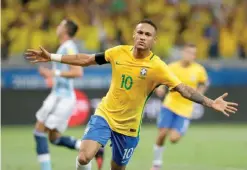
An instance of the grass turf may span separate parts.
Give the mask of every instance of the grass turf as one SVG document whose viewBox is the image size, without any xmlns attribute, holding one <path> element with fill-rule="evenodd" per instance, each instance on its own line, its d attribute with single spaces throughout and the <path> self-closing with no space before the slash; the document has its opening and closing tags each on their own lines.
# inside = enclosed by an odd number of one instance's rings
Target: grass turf
<svg viewBox="0 0 247 170">
<path fill-rule="evenodd" d="M 172 145 L 167 141 L 167 147 L 164 153 L 164 170 L 247 170 L 247 125 L 233 125 L 225 124 L 223 125 L 192 125 L 182 140 L 177 145 Z M 35 153 L 35 146 L 32 133 L 34 127 L 28 126 L 3 126 L 2 129 L 1 143 L 2 147 L 1 151 L 2 153 L 2 170 L 39 170 L 39 168 Z M 153 150 L 153 146 L 157 133 L 155 126 L 147 125 L 143 125 L 141 132 L 141 139 L 135 152 L 127 168 L 129 170 L 149 170 L 152 164 Z M 75 170 L 75 158 L 78 152 L 67 149 L 50 145 L 50 149 L 52 161 L 53 170 Z M 111 150 L 108 143 L 106 147 L 105 163 L 104 164 L 103 170 L 110 170 Z M 65 134 L 74 136 L 80 138 L 83 133 L 84 127 L 68 129 Z M 95 161 L 93 165 L 93 170 L 96 170 Z"/>
</svg>

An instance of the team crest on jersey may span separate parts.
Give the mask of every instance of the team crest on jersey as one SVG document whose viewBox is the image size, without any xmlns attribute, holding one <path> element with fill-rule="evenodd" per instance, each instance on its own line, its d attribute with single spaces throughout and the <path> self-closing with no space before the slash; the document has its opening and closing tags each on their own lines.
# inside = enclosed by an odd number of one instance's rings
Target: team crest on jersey
<svg viewBox="0 0 247 170">
<path fill-rule="evenodd" d="M 147 70 L 148 72 L 147 68 L 141 68 L 140 73 L 140 74 L 139 78 L 144 79 L 145 79 L 145 78 L 147 74 Z"/>
</svg>

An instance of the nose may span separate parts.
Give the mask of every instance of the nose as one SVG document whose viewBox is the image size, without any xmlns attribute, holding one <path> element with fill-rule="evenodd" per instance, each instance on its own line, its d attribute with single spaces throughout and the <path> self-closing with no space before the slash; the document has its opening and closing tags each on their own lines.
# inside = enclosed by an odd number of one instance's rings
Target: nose
<svg viewBox="0 0 247 170">
<path fill-rule="evenodd" d="M 140 38 L 141 41 L 145 41 L 146 37 L 145 35 L 141 35 Z"/>
</svg>

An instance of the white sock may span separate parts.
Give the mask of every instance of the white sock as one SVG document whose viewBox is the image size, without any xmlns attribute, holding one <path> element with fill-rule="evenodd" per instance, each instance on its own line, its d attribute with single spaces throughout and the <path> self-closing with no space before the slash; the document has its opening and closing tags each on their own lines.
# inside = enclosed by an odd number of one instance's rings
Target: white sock
<svg viewBox="0 0 247 170">
<path fill-rule="evenodd" d="M 76 170 L 91 170 L 91 165 L 92 167 L 91 162 L 91 161 L 86 165 L 81 165 L 78 160 L 78 157 L 76 157 Z"/>
<path fill-rule="evenodd" d="M 162 165 L 163 161 L 162 162 L 163 158 L 162 160 L 164 148 L 162 145 L 162 147 L 155 145 L 154 146 L 154 156 L 153 165 L 155 166 L 159 166 L 160 167 Z"/>
<path fill-rule="evenodd" d="M 82 140 L 77 140 L 75 145 L 75 149 L 78 150 L 80 149 L 81 141 Z"/>
<path fill-rule="evenodd" d="M 50 154 L 48 153 L 46 154 L 44 154 L 38 155 L 38 161 L 40 162 L 40 166 L 41 170 L 50 170 L 53 168 L 51 167 Z"/>
</svg>

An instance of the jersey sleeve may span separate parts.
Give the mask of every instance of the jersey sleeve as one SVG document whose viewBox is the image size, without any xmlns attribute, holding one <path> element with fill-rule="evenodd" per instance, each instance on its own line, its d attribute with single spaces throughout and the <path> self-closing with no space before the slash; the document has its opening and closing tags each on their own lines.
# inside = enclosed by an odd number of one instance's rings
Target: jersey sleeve
<svg viewBox="0 0 247 170">
<path fill-rule="evenodd" d="M 201 66 L 200 71 L 198 82 L 200 83 L 207 84 L 208 82 L 208 76 L 206 71 L 204 67 L 202 67 Z"/>
<path fill-rule="evenodd" d="M 178 77 L 174 75 L 170 67 L 172 66 L 167 67 L 169 66 L 168 65 L 161 61 L 159 62 L 162 62 L 159 66 L 157 70 L 156 77 L 157 75 L 158 82 L 159 84 L 166 85 L 170 90 L 174 88 L 182 82 L 177 78 Z"/>
<path fill-rule="evenodd" d="M 105 53 L 105 59 L 106 61 L 112 63 L 110 62 L 114 61 L 114 58 L 119 54 L 121 47 L 122 46 L 117 46 L 106 50 Z"/>
</svg>

